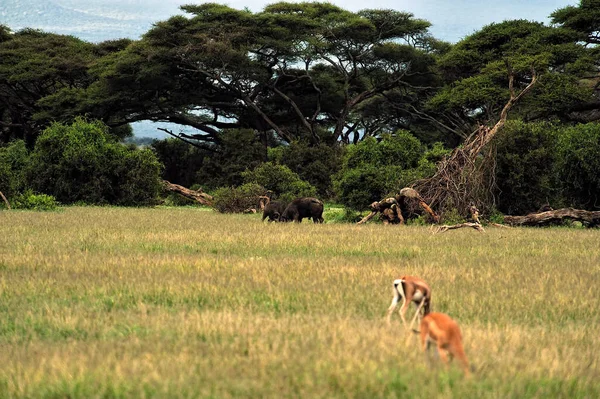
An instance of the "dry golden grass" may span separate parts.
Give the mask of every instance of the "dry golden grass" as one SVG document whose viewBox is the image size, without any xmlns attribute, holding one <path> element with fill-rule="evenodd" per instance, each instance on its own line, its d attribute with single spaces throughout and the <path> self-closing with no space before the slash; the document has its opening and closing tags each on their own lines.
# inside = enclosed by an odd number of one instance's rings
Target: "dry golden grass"
<svg viewBox="0 0 600 399">
<path fill-rule="evenodd" d="M 166 209 L 70 208 L 54 213 L 0 212 L 0 397 L 212 397 L 216 398 L 299 397 L 321 398 L 470 397 L 484 398 L 527 397 L 600 397 L 599 331 L 600 231 L 571 229 L 488 229 L 486 235 L 464 229 L 433 236 L 425 227 L 335 224 L 261 224 L 258 215 L 222 215 L 194 208 Z M 477 370 L 471 379 L 464 379 L 458 367 L 429 369 L 414 336 L 407 342 L 397 316 L 390 329 L 382 319 L 391 299 L 391 282 L 402 274 L 420 275 L 433 287 L 433 309 L 450 314 L 462 327 L 467 355 Z"/>
</svg>

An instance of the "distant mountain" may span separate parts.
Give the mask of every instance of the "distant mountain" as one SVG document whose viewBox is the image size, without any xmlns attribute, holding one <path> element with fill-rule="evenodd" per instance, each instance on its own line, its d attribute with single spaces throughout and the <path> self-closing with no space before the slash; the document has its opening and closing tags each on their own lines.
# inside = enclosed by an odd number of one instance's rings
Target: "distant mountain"
<svg viewBox="0 0 600 399">
<path fill-rule="evenodd" d="M 153 23 L 159 20 L 181 12 L 177 7 L 176 3 L 170 2 L 127 0 L 118 1 L 114 0 L 89 0 L 84 2 L 80 0 L 1 0 L 0 5 L 0 23 L 7 25 L 13 30 L 17 30 L 28 27 L 61 34 L 73 35 L 87 41 L 94 42 L 127 37 L 137 39 L 151 27 Z"/>
</svg>

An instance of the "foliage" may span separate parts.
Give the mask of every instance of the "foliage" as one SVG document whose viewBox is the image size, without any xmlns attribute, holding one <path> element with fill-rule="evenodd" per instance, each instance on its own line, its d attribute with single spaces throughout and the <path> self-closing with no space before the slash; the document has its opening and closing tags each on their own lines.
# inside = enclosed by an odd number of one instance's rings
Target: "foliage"
<svg viewBox="0 0 600 399">
<path fill-rule="evenodd" d="M 265 148 L 256 139 L 256 132 L 249 129 L 232 129 L 221 132 L 218 135 L 220 143 L 218 147 L 214 149 L 204 156 L 202 167 L 197 171 L 195 182 L 204 187 L 212 189 L 219 187 L 230 186 L 237 186 L 243 184 L 243 179 L 242 172 L 248 169 L 253 169 L 265 160 Z"/>
<path fill-rule="evenodd" d="M 267 194 L 267 190 L 263 187 L 255 183 L 248 183 L 237 187 L 223 187 L 216 190 L 213 195 L 213 207 L 218 211 L 222 213 L 240 213 L 252 208 L 258 208 L 258 196 L 264 196 Z"/>
<path fill-rule="evenodd" d="M 26 148 L 24 141 L 18 140 L 10 143 L 4 147 L 0 147 L 0 191 L 9 198 L 16 195 L 24 190 L 26 186 L 25 176 L 24 171 L 28 164 L 29 160 L 29 154 Z"/>
<path fill-rule="evenodd" d="M 245 183 L 255 183 L 274 193 L 274 197 L 285 202 L 290 202 L 294 199 L 301 197 L 316 196 L 316 188 L 302 179 L 285 165 L 277 165 L 270 162 L 266 162 L 258 166 L 251 171 L 246 171 L 242 173 Z"/>
<path fill-rule="evenodd" d="M 94 81 L 88 69 L 101 56 L 96 51 L 96 45 L 88 43 L 71 36 L 52 34 L 29 29 L 24 29 L 11 34 L 1 35 L 0 42 L 0 122 L 5 123 L 0 131 L 0 144 L 15 139 L 24 139 L 29 148 L 33 147 L 35 140 L 44 128 L 52 121 L 69 121 L 79 113 L 81 103 L 84 101 L 84 90 Z"/>
<path fill-rule="evenodd" d="M 445 150 L 438 144 L 428 151 L 416 138 L 406 131 L 399 131 L 394 135 L 384 135 L 380 142 L 373 138 L 368 138 L 355 145 L 348 146 L 343 158 L 342 168 L 335 181 L 336 192 L 341 203 L 350 208 L 357 210 L 365 210 L 371 202 L 382 200 L 386 195 L 392 195 L 417 180 L 430 175 L 436 170 L 433 162 L 445 154 Z"/>
<path fill-rule="evenodd" d="M 444 212 L 441 218 L 441 223 L 450 225 L 463 223 L 467 221 L 466 220 L 456 208 L 454 208 Z"/>
<path fill-rule="evenodd" d="M 581 36 L 581 40 L 588 44 L 596 45 L 600 44 L 600 10 L 598 7 L 597 0 L 580 0 L 578 6 L 568 6 L 557 10 L 551 15 L 552 23 L 561 25 L 562 27 L 567 28 L 579 33 Z"/>
<path fill-rule="evenodd" d="M 319 198 L 331 198 L 334 196 L 332 178 L 339 170 L 341 166 L 343 149 L 340 145 L 328 145 L 323 143 L 312 146 L 305 142 L 294 142 L 289 145 L 277 147 L 276 151 L 269 152 L 269 160 L 287 166 L 301 178 L 316 187 Z"/>
<path fill-rule="evenodd" d="M 559 175 L 563 188 L 563 193 L 566 203 L 577 208 L 593 210 L 600 208 L 600 127 L 596 122 L 595 123 L 581 124 L 563 130 L 559 136 Z"/>
<path fill-rule="evenodd" d="M 197 182 L 197 175 L 203 165 L 205 158 L 209 157 L 209 153 L 203 150 L 175 138 L 161 140 L 153 140 L 151 146 L 160 162 L 164 165 L 162 175 L 164 179 L 172 183 L 181 185 L 188 188 Z"/>
<path fill-rule="evenodd" d="M 26 191 L 14 197 L 12 202 L 12 206 L 16 209 L 24 209 L 40 211 L 52 211 L 57 209 L 58 205 L 56 200 L 53 196 L 44 194 L 37 194 L 30 190 L 26 190 Z"/>
<path fill-rule="evenodd" d="M 27 172 L 28 180 L 33 190 L 52 195 L 61 203 L 72 203 L 80 201 L 92 204 L 144 205 L 152 204 L 161 188 L 160 176 L 161 166 L 152 151 L 148 149 L 140 150 L 117 143 L 108 133 L 107 127 L 100 122 L 77 118 L 72 125 L 55 123 L 45 130 L 36 143 Z"/>
<path fill-rule="evenodd" d="M 531 82 L 533 71 L 540 77 L 539 83 L 526 98 L 518 103 L 512 113 L 531 119 L 549 119 L 558 117 L 567 121 L 575 116 L 570 112 L 580 105 L 593 100 L 591 88 L 580 84 L 582 78 L 594 71 L 593 51 L 581 45 L 578 34 L 569 29 L 546 26 L 541 23 L 523 20 L 512 20 L 488 25 L 462 40 L 440 58 L 438 65 L 447 85 L 428 100 L 426 110 L 437 118 L 449 131 L 463 137 L 471 133 L 477 124 L 494 124 L 509 96 L 508 77 L 510 71 L 515 77 L 515 88 L 519 90 Z"/>
<path fill-rule="evenodd" d="M 507 122 L 502 131 L 495 139 L 496 151 L 496 164 L 495 179 L 499 191 L 497 202 L 498 211 L 512 215 L 522 215 L 535 211 L 548 202 L 556 207 L 559 194 L 559 183 L 557 177 L 557 127 L 548 123 L 527 123 L 515 120 Z"/>
<path fill-rule="evenodd" d="M 282 142 L 305 141 L 315 145 L 329 137 L 330 144 L 362 130 L 369 136 L 394 123 L 387 118 L 364 114 L 360 107 L 368 101 L 375 99 L 386 101 L 386 93 L 396 90 L 403 104 L 418 103 L 418 94 L 427 90 L 434 76 L 434 53 L 445 46 L 428 35 L 429 23 L 408 13 L 391 10 L 366 10 L 351 12 L 331 4 L 313 2 L 295 3 L 281 2 L 266 6 L 263 11 L 256 13 L 213 3 L 183 6 L 186 16 L 179 15 L 158 23 L 139 41 L 131 44 L 119 52 L 108 54 L 93 67 L 93 75 L 100 77 L 86 92 L 85 108 L 95 116 L 110 119 L 109 125 L 138 120 L 170 121 L 196 129 L 195 139 L 210 144 L 215 144 L 222 128 L 253 129 L 264 134 L 271 131 Z M 394 115 L 395 120 L 406 115 Z M 95 115 L 101 109 L 104 115 Z"/>
<path fill-rule="evenodd" d="M 56 195 L 61 202 L 85 201 L 93 203 L 139 204 L 152 202 L 158 186 L 154 173 L 160 167 L 152 155 L 118 145 L 115 139 L 131 136 L 130 123 L 138 120 L 165 121 L 191 127 L 196 133 L 179 135 L 179 139 L 154 143 L 153 149 L 164 166 L 164 178 L 187 187 L 197 183 L 207 188 L 238 186 L 245 181 L 242 173 L 268 161 L 287 167 L 317 190 L 319 198 L 338 197 L 345 204 L 359 210 L 421 177 L 429 175 L 446 150 L 436 140 L 454 149 L 481 124 L 491 125 L 509 96 L 508 75 L 514 75 L 516 92 L 532 81 L 534 72 L 539 79 L 535 87 L 511 109 L 510 119 L 548 123 L 560 130 L 575 123 L 599 120 L 600 11 L 595 0 L 579 0 L 577 4 L 559 9 L 551 15 L 552 25 L 522 19 L 490 24 L 452 46 L 430 36 L 428 22 L 401 11 L 366 9 L 355 13 L 326 2 L 274 3 L 257 12 L 211 3 L 182 6 L 185 13 L 157 23 L 139 40 L 122 39 L 93 44 L 75 38 L 28 29 L 13 32 L 0 24 L 0 145 L 0 189 L 11 197 L 29 187 Z M 568 129 L 559 144 L 535 125 L 516 125 L 499 136 L 498 209 L 512 214 L 533 210 L 542 199 L 594 209 L 597 205 L 596 163 L 585 150 L 596 145 L 585 141 L 589 132 L 577 137 Z M 33 149 L 40 134 L 53 120 L 67 125 L 82 114 L 105 122 L 105 139 L 79 145 L 81 158 L 69 155 L 69 163 L 60 163 L 58 155 L 43 160 L 38 149 L 30 166 L 26 149 Z M 559 165 L 560 176 L 541 165 L 545 162 Z M 297 193 L 309 188 L 300 186 L 285 190 Z M 574 143 L 588 145 L 581 151 Z M 8 144 L 21 139 L 26 144 Z M 434 146 L 425 151 L 423 143 Z M 396 142 L 389 138 L 403 136 Z"/>
</svg>

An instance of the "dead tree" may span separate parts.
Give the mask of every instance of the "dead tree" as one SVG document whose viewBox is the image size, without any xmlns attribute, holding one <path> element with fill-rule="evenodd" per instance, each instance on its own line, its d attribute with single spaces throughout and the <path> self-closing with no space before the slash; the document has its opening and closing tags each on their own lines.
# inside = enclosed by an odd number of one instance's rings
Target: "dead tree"
<svg viewBox="0 0 600 399">
<path fill-rule="evenodd" d="M 180 185 L 174 184 L 168 181 L 163 180 L 163 184 L 166 190 L 179 194 L 185 197 L 193 200 L 203 205 L 212 206 L 213 198 L 210 194 L 204 193 L 201 189 L 195 190 L 191 190 L 184 187 Z"/>
<path fill-rule="evenodd" d="M 400 206 L 397 201 L 395 197 L 390 197 L 378 202 L 374 202 L 370 204 L 371 213 L 358 222 L 357 224 L 363 224 L 370 220 L 376 215 L 381 212 L 384 217 L 384 223 L 389 224 L 391 220 L 393 220 L 394 214 L 398 219 L 400 224 L 404 224 L 404 219 L 401 212 Z"/>
<path fill-rule="evenodd" d="M 418 206 L 423 209 L 423 211 L 429 215 L 435 224 L 440 223 L 440 217 L 425 201 L 418 191 L 410 187 L 406 187 L 401 189 L 398 195 L 395 197 L 401 206 L 401 209 L 408 208 L 405 210 L 411 210 L 415 212 L 414 208 Z M 416 201 L 416 205 L 410 206 L 409 203 L 410 200 Z"/>
<path fill-rule="evenodd" d="M 484 233 L 485 231 L 479 220 L 479 211 L 473 204 L 469 209 L 471 214 L 471 218 L 472 222 L 467 222 L 454 225 L 445 225 L 436 227 L 432 231 L 434 234 L 441 233 L 451 230 L 467 227 L 472 228 L 480 232 L 480 233 Z"/>
<path fill-rule="evenodd" d="M 563 208 L 561 209 L 553 210 L 537 213 L 533 213 L 523 216 L 504 216 L 504 223 L 513 226 L 542 226 L 567 220 L 572 220 L 581 222 L 589 227 L 596 227 L 600 226 L 600 211 L 589 211 L 570 208 Z"/>
<path fill-rule="evenodd" d="M 416 200 L 419 206 L 428 214 L 429 214 L 435 223 L 439 222 L 440 218 L 423 199 L 415 189 L 408 187 L 402 189 L 396 196 L 387 198 L 378 202 L 374 202 L 370 205 L 371 213 L 356 224 L 364 224 L 380 212 L 380 216 L 385 224 L 393 223 L 404 224 L 405 222 L 405 218 L 402 213 L 404 208 L 408 208 L 407 203 L 408 200 Z"/>
<path fill-rule="evenodd" d="M 437 164 L 437 172 L 430 178 L 419 180 L 413 186 L 427 201 L 433 207 L 442 211 L 455 208 L 463 215 L 467 215 L 470 204 L 481 204 L 481 199 L 486 191 L 491 191 L 485 184 L 485 164 L 477 160 L 482 154 L 484 159 L 494 157 L 490 154 L 483 154 L 485 148 L 502 128 L 506 122 L 509 110 L 527 93 L 534 87 L 538 80 L 536 72 L 533 68 L 531 82 L 521 91 L 517 93 L 514 86 L 514 73 L 509 65 L 509 86 L 510 98 L 501 111 L 499 121 L 492 127 L 480 125 L 476 131 L 468 137 L 462 146 L 455 149 L 450 154 Z"/>
</svg>

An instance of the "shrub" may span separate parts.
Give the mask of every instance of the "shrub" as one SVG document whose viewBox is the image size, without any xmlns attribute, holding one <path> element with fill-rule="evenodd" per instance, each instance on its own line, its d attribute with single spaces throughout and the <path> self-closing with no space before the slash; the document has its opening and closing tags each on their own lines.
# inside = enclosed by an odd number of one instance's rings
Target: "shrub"
<svg viewBox="0 0 600 399">
<path fill-rule="evenodd" d="M 44 194 L 35 194 L 30 190 L 26 190 L 25 192 L 14 197 L 13 204 L 12 204 L 15 209 L 25 209 L 41 211 L 50 211 L 55 210 L 58 206 L 56 199 L 52 196 Z"/>
<path fill-rule="evenodd" d="M 596 122 L 574 126 L 566 129 L 559 134 L 558 146 L 559 158 L 558 170 L 563 189 L 563 196 L 569 205 L 584 209 L 597 210 L 600 206 L 600 126 Z"/>
<path fill-rule="evenodd" d="M 416 167 L 425 149 L 419 141 L 408 132 L 401 130 L 392 135 L 388 134 L 382 136 L 380 141 L 372 137 L 368 137 L 363 141 L 355 145 L 348 146 L 343 158 L 342 167 L 346 169 L 354 168 L 364 164 L 368 164 L 381 167 L 384 166 L 397 166 L 404 169 L 408 169 Z"/>
<path fill-rule="evenodd" d="M 317 190 L 309 183 L 300 179 L 301 178 L 288 167 L 284 165 L 277 165 L 270 162 L 266 162 L 258 166 L 252 171 L 246 171 L 242 173 L 245 183 L 253 183 L 261 186 L 273 192 L 277 198 L 287 202 L 299 197 L 315 196 Z"/>
<path fill-rule="evenodd" d="M 198 170 L 195 181 L 210 190 L 219 187 L 240 186 L 244 181 L 242 174 L 245 170 L 252 170 L 261 163 L 265 161 L 266 154 L 264 146 L 257 139 L 255 131 L 248 129 L 232 129 L 221 133 L 217 151 L 211 153 L 204 158 L 202 168 Z"/>
<path fill-rule="evenodd" d="M 557 128 L 549 123 L 525 123 L 521 121 L 508 121 L 502 131 L 495 140 L 497 154 L 496 159 L 496 181 L 499 191 L 497 202 L 498 210 L 505 213 L 521 215 L 534 211 L 547 202 L 556 203 L 558 198 L 558 185 L 556 171 L 557 153 L 556 148 Z"/>
<path fill-rule="evenodd" d="M 386 176 L 388 169 L 383 169 L 370 164 L 366 164 L 359 167 L 345 170 L 339 176 L 335 183 L 336 191 L 341 202 L 346 206 L 352 209 L 359 210 L 366 209 L 372 202 L 381 200 L 382 196 L 389 191 L 388 179 Z"/>
<path fill-rule="evenodd" d="M 355 210 L 365 210 L 373 201 L 379 201 L 385 197 L 396 193 L 402 188 L 411 184 L 415 181 L 433 174 L 435 170 L 435 160 L 442 157 L 446 152 L 438 143 L 428 151 L 415 137 L 404 131 L 400 131 L 393 135 L 385 135 L 378 141 L 371 137 L 358 144 L 349 146 L 343 157 L 342 168 L 336 177 L 334 185 L 339 201 L 346 206 Z"/>
<path fill-rule="evenodd" d="M 84 202 L 94 204 L 144 205 L 153 203 L 161 188 L 160 174 L 161 166 L 153 152 L 147 149 L 139 151 L 133 147 L 127 147 L 115 141 L 104 124 L 98 121 L 88 121 L 82 118 L 78 118 L 70 125 L 55 123 L 45 130 L 37 141 L 27 171 L 28 182 L 35 191 L 50 194 L 63 203 Z"/>
<path fill-rule="evenodd" d="M 287 166 L 294 172 L 298 174 L 299 178 L 309 183 L 317 189 L 317 195 L 322 198 L 331 198 L 334 194 L 332 182 L 332 176 L 339 172 L 342 161 L 343 147 L 337 145 L 329 146 L 331 145 L 322 144 L 311 146 L 303 142 L 295 142 L 287 146 L 282 146 L 270 151 L 269 156 L 269 160 L 279 164 Z"/>
<path fill-rule="evenodd" d="M 251 208 L 256 208 L 258 204 L 258 197 L 266 195 L 266 189 L 258 184 L 253 183 L 249 183 L 238 187 L 225 187 L 217 189 L 214 193 L 213 198 L 213 208 L 222 213 L 239 213 Z"/>
<path fill-rule="evenodd" d="M 151 147 L 155 152 L 159 160 L 164 166 L 162 174 L 163 178 L 175 184 L 178 184 L 188 188 L 195 184 L 198 172 L 202 167 L 204 160 L 208 155 L 208 151 L 204 151 L 200 149 L 175 138 L 161 140 L 156 140 L 152 142 Z"/>
<path fill-rule="evenodd" d="M 136 205 L 151 205 L 155 203 L 158 195 L 162 191 L 162 186 L 160 177 L 162 166 L 151 149 L 136 149 L 130 148 L 117 144 L 115 154 L 116 156 L 114 160 L 112 178 L 113 187 L 117 188 L 115 189 L 113 198 L 108 198 L 110 203 L 117 205 L 123 205 L 127 206 Z"/>
<path fill-rule="evenodd" d="M 29 155 L 23 140 L 19 140 L 11 143 L 5 147 L 0 147 L 0 191 L 9 198 L 13 197 L 24 190 L 26 186 L 25 176 L 24 171 L 29 163 Z"/>
</svg>

